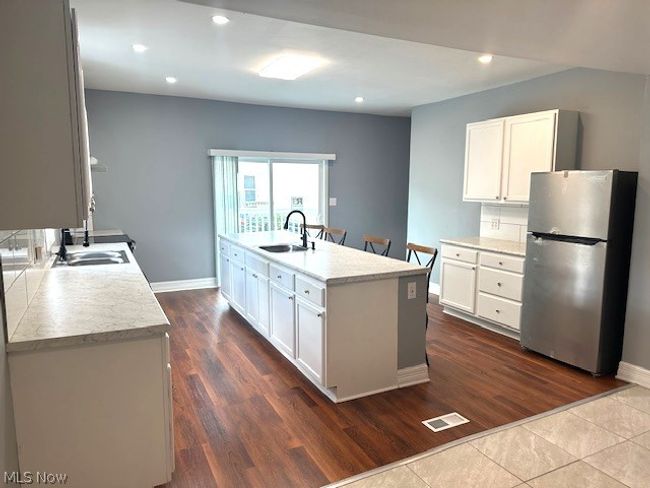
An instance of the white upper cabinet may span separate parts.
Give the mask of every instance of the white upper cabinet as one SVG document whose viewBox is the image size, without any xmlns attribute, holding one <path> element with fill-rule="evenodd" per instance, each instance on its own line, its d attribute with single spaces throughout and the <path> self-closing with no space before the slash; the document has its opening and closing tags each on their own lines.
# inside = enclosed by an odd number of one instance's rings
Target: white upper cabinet
<svg viewBox="0 0 650 488">
<path fill-rule="evenodd" d="M 503 119 L 489 121 L 470 124 L 468 123 L 466 133 L 465 175 L 464 184 L 464 200 L 471 201 L 498 201 L 501 197 L 501 174 L 503 147 L 504 123 Z"/>
<path fill-rule="evenodd" d="M 91 190 L 86 114 L 83 95 L 83 79 L 79 61 L 76 24 L 68 0 L 1 0 L 0 5 L 0 84 L 2 95 L 0 106 L 0 159 L 4 162 L 0 182 L 0 229 L 81 227 L 84 220 L 88 218 Z"/>
<path fill-rule="evenodd" d="M 463 201 L 468 201 L 510 203 L 517 204 L 527 203 L 529 199 L 530 175 L 535 172 L 575 169 L 578 117 L 577 112 L 551 110 L 467 124 L 464 187 Z"/>
</svg>

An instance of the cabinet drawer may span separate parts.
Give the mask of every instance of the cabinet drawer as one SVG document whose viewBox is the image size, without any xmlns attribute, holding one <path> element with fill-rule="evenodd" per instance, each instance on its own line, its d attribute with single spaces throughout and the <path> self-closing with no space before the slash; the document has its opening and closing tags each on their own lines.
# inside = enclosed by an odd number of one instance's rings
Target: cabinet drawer
<svg viewBox="0 0 650 488">
<path fill-rule="evenodd" d="M 282 268 L 276 266 L 271 263 L 269 271 L 271 281 L 278 284 L 283 287 L 290 290 L 294 290 L 294 283 L 295 273 Z"/>
<path fill-rule="evenodd" d="M 481 252 L 480 257 L 480 262 L 481 266 L 485 266 L 497 269 L 500 269 L 517 273 L 523 273 L 525 258 L 494 253 L 485 252 Z"/>
<path fill-rule="evenodd" d="M 442 257 L 445 258 L 457 260 L 475 264 L 477 260 L 478 251 L 471 249 L 455 246 L 445 244 L 442 247 Z"/>
<path fill-rule="evenodd" d="M 233 244 L 230 244 L 229 249 L 229 255 L 232 260 L 242 263 L 244 263 L 244 258 L 245 252 L 243 251 L 245 250 L 240 247 Z"/>
<path fill-rule="evenodd" d="M 522 295 L 523 275 L 498 270 L 484 267 L 481 267 L 479 273 L 479 291 L 488 293 L 516 301 L 521 301 Z"/>
<path fill-rule="evenodd" d="M 226 241 L 222 239 L 220 239 L 219 247 L 220 251 L 221 254 L 225 256 L 229 256 L 230 250 L 230 244 Z"/>
<path fill-rule="evenodd" d="M 258 256 L 250 252 L 246 252 L 245 257 L 245 263 L 248 268 L 252 271 L 263 276 L 268 277 L 269 275 L 269 263 Z"/>
<path fill-rule="evenodd" d="M 296 276 L 296 294 L 301 297 L 319 306 L 325 306 L 325 288 L 305 279 L 300 276 Z"/>
<path fill-rule="evenodd" d="M 478 315 L 483 318 L 493 321 L 518 330 L 520 326 L 521 303 L 517 303 L 506 299 L 491 296 L 483 293 L 479 293 L 478 298 Z"/>
</svg>

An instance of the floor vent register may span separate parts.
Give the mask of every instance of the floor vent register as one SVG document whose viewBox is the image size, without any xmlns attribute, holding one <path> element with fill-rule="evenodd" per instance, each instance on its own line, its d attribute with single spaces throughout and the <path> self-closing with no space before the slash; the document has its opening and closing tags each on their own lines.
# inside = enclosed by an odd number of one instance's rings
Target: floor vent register
<svg viewBox="0 0 650 488">
<path fill-rule="evenodd" d="M 451 413 L 447 414 L 430 419 L 426 420 L 422 422 L 426 427 L 435 432 L 438 432 L 467 423 L 470 421 L 456 412 Z"/>
</svg>

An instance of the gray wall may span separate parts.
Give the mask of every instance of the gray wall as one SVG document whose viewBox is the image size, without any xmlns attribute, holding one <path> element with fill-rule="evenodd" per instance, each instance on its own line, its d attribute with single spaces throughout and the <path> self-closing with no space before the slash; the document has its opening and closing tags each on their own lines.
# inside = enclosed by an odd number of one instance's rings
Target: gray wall
<svg viewBox="0 0 650 488">
<path fill-rule="evenodd" d="M 409 194 L 408 241 L 438 246 L 440 238 L 479 235 L 480 204 L 462 202 L 462 189 L 464 166 L 465 130 L 466 123 L 498 117 L 555 108 L 580 111 L 581 129 L 581 149 L 578 163 L 582 169 L 618 168 L 632 170 L 638 169 L 643 93 L 645 81 L 643 76 L 584 69 L 573 69 L 503 87 L 415 108 L 412 115 L 411 152 Z M 439 282 L 439 260 L 432 276 L 432 282 Z"/>
<path fill-rule="evenodd" d="M 92 173 L 97 203 L 96 228 L 120 228 L 136 239 L 138 260 L 151 282 L 200 278 L 214 276 L 214 244 L 211 169 L 206 151 L 211 148 L 276 151 L 337 153 L 337 161 L 331 164 L 329 175 L 329 194 L 337 199 L 337 206 L 330 208 L 329 224 L 350 230 L 346 244 L 360 246 L 362 233 L 372 233 L 393 238 L 394 246 L 391 256 L 403 257 L 407 215 L 410 120 L 406 118 L 272 107 L 183 98 L 89 90 L 86 99 L 89 122 L 91 154 L 109 167 L 108 173 Z"/>
<path fill-rule="evenodd" d="M 650 77 L 646 78 L 645 99 L 643 105 L 643 113 L 642 134 L 640 150 L 639 180 L 638 182 L 631 270 L 628 297 L 623 356 L 623 360 L 650 370 L 650 302 L 648 298 L 650 293 Z"/>
</svg>

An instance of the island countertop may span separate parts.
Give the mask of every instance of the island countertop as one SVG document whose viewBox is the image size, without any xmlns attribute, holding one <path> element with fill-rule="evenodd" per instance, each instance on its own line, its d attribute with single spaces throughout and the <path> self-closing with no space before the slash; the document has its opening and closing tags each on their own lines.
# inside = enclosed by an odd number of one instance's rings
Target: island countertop
<svg viewBox="0 0 650 488">
<path fill-rule="evenodd" d="M 426 274 L 429 269 L 401 260 L 377 255 L 352 248 L 321 240 L 316 240 L 316 250 L 281 253 L 274 253 L 263 250 L 258 246 L 280 244 L 300 244 L 300 234 L 284 231 L 269 231 L 267 232 L 241 233 L 220 234 L 221 238 L 258 254 L 269 260 L 297 271 L 327 284 L 335 284 L 393 278 L 403 276 Z"/>
<path fill-rule="evenodd" d="M 462 246 L 477 249 L 496 252 L 506 254 L 510 254 L 522 257 L 525 257 L 526 249 L 526 243 L 522 242 L 505 240 L 485 237 L 474 236 L 470 237 L 441 239 L 442 243 Z"/>
<path fill-rule="evenodd" d="M 21 351 L 134 338 L 162 333 L 170 328 L 169 322 L 154 295 L 136 260 L 125 243 L 95 244 L 88 248 L 80 246 L 68 246 L 68 251 L 106 251 L 110 250 L 125 251 L 130 263 L 71 267 L 48 267 L 39 288 L 7 344 L 7 352 Z"/>
</svg>

